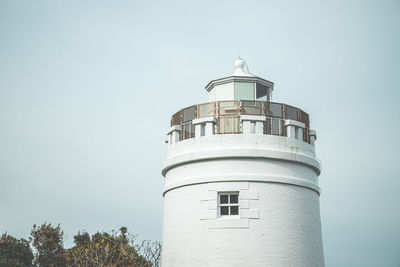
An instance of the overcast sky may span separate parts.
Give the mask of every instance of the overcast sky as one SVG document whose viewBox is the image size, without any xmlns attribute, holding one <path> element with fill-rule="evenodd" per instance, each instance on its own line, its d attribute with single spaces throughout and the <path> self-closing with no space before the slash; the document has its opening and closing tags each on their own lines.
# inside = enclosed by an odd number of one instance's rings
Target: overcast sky
<svg viewBox="0 0 400 267">
<path fill-rule="evenodd" d="M 229 75 L 234 71 L 233 63 L 239 54 L 246 59 L 251 72 L 275 83 L 274 100 L 300 107 L 311 115 L 311 127 L 317 131 L 317 155 L 322 162 L 321 187 L 321 212 L 326 266 L 400 266 L 400 199 L 399 142 L 400 23 L 400 1 L 191 1 L 11 1 L 0 0 L 0 232 L 8 231 L 10 235 L 27 238 L 33 223 L 60 223 L 65 233 L 65 245 L 72 246 L 72 236 L 82 229 L 92 232 L 126 227 L 144 239 L 161 240 L 163 178 L 160 172 L 165 155 L 165 134 L 171 115 L 181 108 L 206 101 L 205 85 L 213 79 Z"/>
</svg>

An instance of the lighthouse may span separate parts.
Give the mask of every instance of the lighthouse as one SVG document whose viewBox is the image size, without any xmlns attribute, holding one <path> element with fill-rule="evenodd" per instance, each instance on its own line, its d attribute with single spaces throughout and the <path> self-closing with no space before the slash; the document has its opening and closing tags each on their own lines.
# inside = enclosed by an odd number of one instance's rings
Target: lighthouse
<svg viewBox="0 0 400 267">
<path fill-rule="evenodd" d="M 185 107 L 172 115 L 171 124 L 166 136 L 167 150 L 166 160 L 161 173 L 165 176 L 162 253 L 161 267 L 206 266 L 227 266 L 322 267 L 324 263 L 319 201 L 320 191 L 318 180 L 321 167 L 315 153 L 316 132 L 310 129 L 309 115 L 301 109 L 290 105 L 271 101 L 275 83 L 249 73 L 245 60 L 240 58 L 235 61 L 234 73 L 230 76 L 210 81 L 205 87 L 209 102 Z"/>
</svg>

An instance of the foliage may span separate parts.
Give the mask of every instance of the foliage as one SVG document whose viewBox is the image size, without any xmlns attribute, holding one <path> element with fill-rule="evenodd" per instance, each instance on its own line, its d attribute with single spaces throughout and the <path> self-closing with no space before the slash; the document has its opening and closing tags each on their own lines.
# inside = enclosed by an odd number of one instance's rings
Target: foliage
<svg viewBox="0 0 400 267">
<path fill-rule="evenodd" d="M 63 232 L 60 227 L 60 225 L 54 227 L 50 224 L 43 223 L 39 228 L 35 224 L 31 232 L 32 244 L 36 250 L 35 259 L 35 263 L 37 266 L 54 267 L 61 267 L 66 266 L 67 258 L 66 260 L 65 250 L 63 246 Z"/>
<path fill-rule="evenodd" d="M 77 266 L 100 267 L 104 266 L 111 267 L 151 267 L 152 263 L 137 253 L 135 246 L 136 236 L 129 234 L 126 228 L 122 227 L 118 233 L 114 231 L 110 233 L 102 232 L 97 232 L 90 238 L 88 232 L 78 233 L 74 238 L 75 246 L 67 250 L 67 256 L 69 260 L 69 265 L 73 267 Z"/>
<path fill-rule="evenodd" d="M 30 248 L 29 241 L 22 239 L 17 239 L 11 236 L 4 233 L 0 240 L 0 266 L 18 267 L 27 266 L 32 266 L 33 254 Z"/>
<path fill-rule="evenodd" d="M 79 232 L 74 237 L 74 246 L 66 251 L 63 246 L 63 232 L 59 224 L 56 228 L 50 224 L 45 223 L 38 227 L 34 225 L 31 231 L 31 236 L 29 240 L 21 239 L 17 239 L 7 234 L 3 234 L 0 240 L 0 267 L 4 266 L 11 267 L 27 267 L 31 266 L 46 267 L 76 267 L 80 266 L 91 267 L 159 267 L 160 265 L 161 243 L 147 240 L 138 243 L 137 235 L 130 234 L 126 227 L 121 227 L 119 231 L 103 232 L 97 232 L 91 236 L 86 232 Z M 30 245 L 35 249 L 33 254 Z"/>
</svg>

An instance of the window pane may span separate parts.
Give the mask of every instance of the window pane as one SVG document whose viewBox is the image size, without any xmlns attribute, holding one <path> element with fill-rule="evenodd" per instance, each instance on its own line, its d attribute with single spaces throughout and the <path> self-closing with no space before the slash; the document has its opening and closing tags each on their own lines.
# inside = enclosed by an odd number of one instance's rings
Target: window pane
<svg viewBox="0 0 400 267">
<path fill-rule="evenodd" d="M 306 128 L 309 128 L 309 115 L 303 111 L 301 110 L 299 110 L 300 121 L 304 123 L 305 123 Z"/>
<path fill-rule="evenodd" d="M 280 133 L 281 136 L 287 136 L 285 124 L 285 121 L 283 120 L 279 121 L 281 122 Z"/>
<path fill-rule="evenodd" d="M 297 115 L 298 109 L 287 105 L 286 108 L 286 117 L 287 119 L 298 120 L 298 113 Z"/>
<path fill-rule="evenodd" d="M 271 134 L 271 119 L 269 118 L 268 117 L 264 123 L 264 134 Z"/>
<path fill-rule="evenodd" d="M 308 143 L 308 134 L 307 129 L 303 129 L 303 141 Z"/>
<path fill-rule="evenodd" d="M 240 117 L 238 116 L 232 117 L 228 116 L 230 117 L 219 117 L 218 120 L 218 124 L 219 134 L 225 134 L 240 133 Z"/>
<path fill-rule="evenodd" d="M 184 134 L 183 137 L 184 135 L 183 139 L 188 139 L 190 135 L 190 129 L 189 124 L 184 124 L 183 127 Z"/>
<path fill-rule="evenodd" d="M 254 83 L 239 82 L 235 82 L 234 85 L 234 99 L 237 100 L 253 100 L 255 99 L 254 94 Z"/>
<path fill-rule="evenodd" d="M 198 106 L 199 108 L 199 118 L 204 117 L 211 116 L 215 115 L 215 103 L 205 103 L 207 104 L 202 104 Z"/>
<path fill-rule="evenodd" d="M 238 195 L 230 195 L 230 203 L 234 203 L 234 204 L 238 203 Z"/>
<path fill-rule="evenodd" d="M 266 112 L 267 116 L 282 117 L 282 105 L 278 103 L 268 103 L 267 107 L 265 108 L 267 109 Z"/>
<path fill-rule="evenodd" d="M 190 124 L 191 128 L 190 131 L 191 129 L 191 138 L 194 138 L 195 136 L 195 124 L 194 126 L 191 122 Z"/>
<path fill-rule="evenodd" d="M 219 104 L 219 114 L 222 115 L 235 115 L 239 114 L 240 108 L 240 101 L 220 101 Z"/>
<path fill-rule="evenodd" d="M 240 207 L 236 206 L 231 206 L 230 209 L 230 215 L 238 215 L 238 208 Z"/>
<path fill-rule="evenodd" d="M 250 115 L 262 115 L 262 111 L 261 106 L 262 108 L 262 102 L 258 101 L 248 101 L 244 100 L 242 101 L 243 107 L 242 105 L 243 110 L 243 114 Z"/>
<path fill-rule="evenodd" d="M 232 117 L 233 125 L 233 129 L 234 133 L 240 133 L 240 117 Z"/>
<path fill-rule="evenodd" d="M 183 121 L 185 122 L 193 120 L 195 117 L 195 106 L 190 106 L 192 107 L 189 107 L 185 109 L 184 108 L 183 115 Z"/>
<path fill-rule="evenodd" d="M 176 113 L 172 116 L 171 125 L 171 126 L 175 125 L 179 125 L 182 124 L 181 116 L 182 112 L 183 111 L 180 111 Z"/>
<path fill-rule="evenodd" d="M 183 139 L 186 139 L 195 137 L 195 126 L 191 123 L 185 123 L 187 124 L 183 124 Z"/>
<path fill-rule="evenodd" d="M 268 87 L 264 85 L 257 83 L 256 86 L 256 98 L 259 99 L 267 95 L 268 91 Z"/>
<path fill-rule="evenodd" d="M 272 135 L 279 135 L 279 119 L 272 119 L 272 127 L 271 131 Z"/>
<path fill-rule="evenodd" d="M 228 204 L 228 195 L 220 195 L 220 204 Z"/>
<path fill-rule="evenodd" d="M 229 215 L 229 207 L 228 206 L 219 207 L 221 208 L 221 215 Z"/>
<path fill-rule="evenodd" d="M 222 126 L 223 124 L 223 129 L 222 133 L 233 133 L 232 117 L 223 117 L 222 116 L 221 121 L 223 121 Z"/>
</svg>

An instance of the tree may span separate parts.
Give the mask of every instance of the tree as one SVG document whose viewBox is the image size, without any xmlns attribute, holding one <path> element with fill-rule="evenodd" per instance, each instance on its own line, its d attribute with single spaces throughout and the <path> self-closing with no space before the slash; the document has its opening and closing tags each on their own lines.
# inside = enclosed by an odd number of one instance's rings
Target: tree
<svg viewBox="0 0 400 267">
<path fill-rule="evenodd" d="M 153 264 L 138 254 L 135 247 L 136 236 L 129 234 L 126 227 L 121 227 L 119 232 L 113 231 L 111 233 L 103 232 L 96 232 L 90 239 L 88 233 L 84 232 L 74 236 L 74 240 L 75 246 L 67 250 L 68 264 L 73 267 L 83 266 L 92 267 L 151 267 Z"/>
<path fill-rule="evenodd" d="M 141 258 L 144 259 L 149 262 L 155 267 L 159 267 L 161 262 L 161 242 L 156 241 L 144 240 L 143 240 L 140 245 L 136 245 L 136 249 L 139 255 L 143 257 Z"/>
<path fill-rule="evenodd" d="M 127 227 L 121 227 L 119 231 L 103 232 L 98 232 L 90 236 L 86 231 L 80 232 L 74 236 L 74 246 L 66 251 L 63 246 L 63 232 L 59 224 L 56 228 L 50 224 L 45 223 L 38 227 L 34 225 L 31 231 L 31 236 L 28 241 L 24 239 L 17 239 L 4 233 L 0 240 L 0 267 L 4 266 L 11 267 L 27 267 L 31 266 L 44 267 L 121 267 L 159 267 L 160 261 L 161 243 L 147 240 L 138 243 L 137 235 L 129 233 Z M 30 244 L 34 247 L 34 254 L 31 249 Z"/>
<path fill-rule="evenodd" d="M 0 266 L 21 267 L 32 266 L 33 254 L 30 248 L 29 241 L 22 239 L 17 239 L 11 236 L 4 232 L 0 240 Z"/>
<path fill-rule="evenodd" d="M 66 266 L 66 259 L 65 250 L 63 246 L 63 232 L 60 226 L 54 227 L 50 224 L 43 223 L 39 228 L 35 224 L 31 232 L 32 245 L 36 249 L 35 260 L 35 264 L 39 266 L 48 267 L 61 267 Z"/>
</svg>

